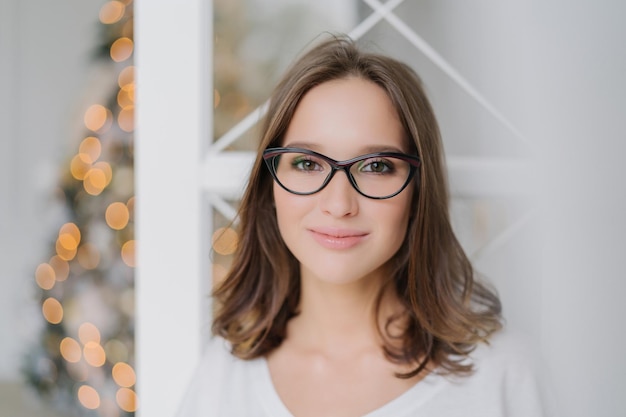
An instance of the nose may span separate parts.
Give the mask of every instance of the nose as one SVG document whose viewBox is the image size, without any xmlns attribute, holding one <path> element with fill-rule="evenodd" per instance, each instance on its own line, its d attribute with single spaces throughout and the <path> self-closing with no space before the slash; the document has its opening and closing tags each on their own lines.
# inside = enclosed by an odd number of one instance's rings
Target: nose
<svg viewBox="0 0 626 417">
<path fill-rule="evenodd" d="M 319 193 L 319 206 L 322 211 L 334 217 L 340 217 L 353 216 L 358 213 L 358 194 L 350 182 L 345 172 L 336 172 L 327 185 Z"/>
</svg>

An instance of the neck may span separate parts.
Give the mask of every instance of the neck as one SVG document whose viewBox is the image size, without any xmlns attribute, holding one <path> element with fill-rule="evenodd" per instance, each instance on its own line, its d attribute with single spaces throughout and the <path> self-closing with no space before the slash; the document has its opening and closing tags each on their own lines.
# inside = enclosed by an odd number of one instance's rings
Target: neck
<svg viewBox="0 0 626 417">
<path fill-rule="evenodd" d="M 354 283 L 340 284 L 329 283 L 303 275 L 302 280 L 300 306 L 300 314 L 290 321 L 288 331 L 288 338 L 293 342 L 314 349 L 326 352 L 340 353 L 346 351 L 380 346 L 381 342 L 377 327 L 377 321 L 374 317 L 377 297 L 381 289 L 381 279 L 364 279 Z M 380 312 L 383 317 L 394 303 L 390 291 L 386 291 L 381 301 Z"/>
</svg>

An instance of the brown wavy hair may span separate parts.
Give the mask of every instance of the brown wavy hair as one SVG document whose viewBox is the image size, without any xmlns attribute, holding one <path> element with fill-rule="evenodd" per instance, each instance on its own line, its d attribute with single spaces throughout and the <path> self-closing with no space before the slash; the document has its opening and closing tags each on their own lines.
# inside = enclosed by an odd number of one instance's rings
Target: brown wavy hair
<svg viewBox="0 0 626 417">
<path fill-rule="evenodd" d="M 357 77 L 372 81 L 385 90 L 400 118 L 410 147 L 421 159 L 420 171 L 413 181 L 414 189 L 408 231 L 401 247 L 391 260 L 394 270 L 379 294 L 373 319 L 377 322 L 384 289 L 393 289 L 402 306 L 403 313 L 389 318 L 383 326 L 377 325 L 384 342 L 382 347 L 388 360 L 411 367 L 412 371 L 396 375 L 406 378 L 416 375 L 428 366 L 447 373 L 466 374 L 472 372 L 472 364 L 464 360 L 478 342 L 486 342 L 491 334 L 501 328 L 501 304 L 494 291 L 476 279 L 473 268 L 453 232 L 449 217 L 449 197 L 441 138 L 434 113 L 422 87 L 421 80 L 409 66 L 384 55 L 364 52 L 348 37 L 334 36 L 323 41 L 299 58 L 288 70 L 272 94 L 267 115 L 264 121 L 260 146 L 239 211 L 240 242 L 230 271 L 213 292 L 216 308 L 212 328 L 214 334 L 222 336 L 232 344 L 232 353 L 241 358 L 250 359 L 266 355 L 285 340 L 288 321 L 297 314 L 300 295 L 299 263 L 285 245 L 279 232 L 273 201 L 272 179 L 262 160 L 262 150 L 280 145 L 298 104 L 304 95 L 314 87 L 330 80 Z"/>
</svg>

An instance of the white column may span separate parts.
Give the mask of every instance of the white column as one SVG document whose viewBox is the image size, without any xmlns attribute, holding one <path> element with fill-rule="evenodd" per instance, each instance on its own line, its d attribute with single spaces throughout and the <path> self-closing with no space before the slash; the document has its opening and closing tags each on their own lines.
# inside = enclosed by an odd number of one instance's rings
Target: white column
<svg viewBox="0 0 626 417">
<path fill-rule="evenodd" d="M 135 5 L 135 29 L 137 78 L 136 171 L 137 199 L 136 231 L 137 237 L 137 323 L 136 344 L 139 406 L 138 415 L 145 417 L 169 417 L 174 415 L 200 353 L 202 328 L 206 322 L 202 317 L 207 294 L 200 290 L 207 275 L 206 214 L 200 189 L 199 163 L 208 144 L 212 112 L 211 59 L 212 19 L 211 2 L 204 0 L 187 0 L 175 3 L 163 0 L 136 0 Z"/>
</svg>

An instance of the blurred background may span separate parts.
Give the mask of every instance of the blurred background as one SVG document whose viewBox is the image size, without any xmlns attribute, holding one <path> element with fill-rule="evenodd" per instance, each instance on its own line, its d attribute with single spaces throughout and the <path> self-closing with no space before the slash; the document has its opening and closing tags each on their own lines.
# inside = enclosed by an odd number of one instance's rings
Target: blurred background
<svg viewBox="0 0 626 417">
<path fill-rule="evenodd" d="M 162 326 L 158 343 L 136 332 L 135 255 L 135 41 L 134 16 L 143 10 L 144 36 L 148 36 L 150 22 L 173 40 L 184 30 L 176 10 L 192 7 L 207 14 L 211 91 L 208 105 L 178 102 L 166 83 L 153 89 L 153 104 L 176 116 L 179 107 L 197 108 L 210 122 L 203 140 L 227 161 L 232 154 L 246 161 L 256 144 L 256 114 L 287 65 L 323 32 L 350 33 L 371 50 L 387 53 L 409 63 L 421 75 L 441 124 L 450 173 L 453 223 L 461 241 L 479 269 L 500 291 L 509 325 L 533 340 L 545 359 L 546 378 L 551 382 L 565 416 L 626 416 L 624 302 L 626 287 L 621 261 L 624 251 L 626 192 L 622 159 L 626 151 L 622 121 L 626 110 L 625 53 L 626 29 L 621 23 L 626 7 L 621 1 L 453 1 L 443 0 L 367 1 L 223 0 L 175 3 L 162 1 L 102 0 L 1 0 L 0 5 L 0 323 L 0 417 L 95 416 L 109 417 L 134 415 L 139 403 L 168 417 L 184 389 L 181 381 L 172 389 L 163 381 L 163 393 L 173 393 L 167 403 L 150 388 L 139 402 L 136 397 L 137 378 L 141 396 L 142 372 L 136 373 L 136 337 L 159 355 L 164 375 L 184 359 L 175 350 L 179 331 L 195 334 L 201 330 L 182 320 L 176 328 Z M 204 295 L 226 269 L 237 242 L 236 232 L 227 229 L 241 186 L 236 180 L 230 190 L 214 191 L 229 178 L 207 175 L 202 186 L 210 201 L 206 224 L 207 248 L 200 248 L 208 266 L 196 289 Z M 203 68 L 188 68 L 165 43 L 159 52 L 180 79 Z M 180 204 L 171 219 L 162 219 L 162 240 L 174 246 L 175 236 L 167 233 L 168 224 L 176 226 L 188 208 Z M 183 166 L 167 160 L 167 154 L 141 158 L 161 158 L 160 165 L 172 179 Z M 186 146 L 183 136 L 167 138 L 171 151 Z M 375 12 L 382 4 L 394 11 L 385 18 Z M 174 182 L 174 187 L 193 194 L 193 185 Z M 144 171 L 138 186 L 149 184 L 152 173 Z M 153 280 L 173 281 L 164 271 Z M 157 121 L 142 119 L 149 126 Z"/>
</svg>

